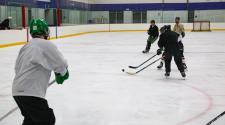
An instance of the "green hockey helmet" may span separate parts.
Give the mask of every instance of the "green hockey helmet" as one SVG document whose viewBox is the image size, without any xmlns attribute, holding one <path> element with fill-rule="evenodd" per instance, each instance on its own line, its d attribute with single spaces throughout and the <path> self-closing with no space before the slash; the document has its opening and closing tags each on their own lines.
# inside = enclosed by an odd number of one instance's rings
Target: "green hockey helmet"
<svg viewBox="0 0 225 125">
<path fill-rule="evenodd" d="M 47 37 L 49 37 L 49 30 L 47 22 L 43 19 L 32 19 L 30 23 L 30 33 L 32 37 L 36 37 L 43 36 L 46 38 Z"/>
</svg>

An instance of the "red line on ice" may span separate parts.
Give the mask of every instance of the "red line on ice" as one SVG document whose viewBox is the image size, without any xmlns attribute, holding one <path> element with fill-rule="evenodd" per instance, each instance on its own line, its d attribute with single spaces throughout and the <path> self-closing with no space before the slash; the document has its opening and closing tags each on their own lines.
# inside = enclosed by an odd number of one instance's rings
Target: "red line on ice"
<svg viewBox="0 0 225 125">
<path fill-rule="evenodd" d="M 187 87 L 188 87 L 203 94 L 207 99 L 208 101 L 208 105 L 206 109 L 200 113 L 184 121 L 178 123 L 177 125 L 183 125 L 191 122 L 203 116 L 203 115 L 208 114 L 206 113 L 210 111 L 208 110 L 211 110 L 213 106 L 213 100 L 209 94 L 202 90 L 198 88 L 185 84 L 183 85 Z"/>
</svg>

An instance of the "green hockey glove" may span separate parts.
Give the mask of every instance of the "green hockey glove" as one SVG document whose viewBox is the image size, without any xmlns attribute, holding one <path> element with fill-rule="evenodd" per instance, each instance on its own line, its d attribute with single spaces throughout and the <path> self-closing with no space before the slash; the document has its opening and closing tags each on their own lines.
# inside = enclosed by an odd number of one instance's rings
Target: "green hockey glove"
<svg viewBox="0 0 225 125">
<path fill-rule="evenodd" d="M 69 78 L 69 74 L 68 69 L 66 73 L 63 77 L 60 73 L 56 73 L 55 71 L 55 79 L 58 84 L 63 84 L 63 82 Z"/>
</svg>

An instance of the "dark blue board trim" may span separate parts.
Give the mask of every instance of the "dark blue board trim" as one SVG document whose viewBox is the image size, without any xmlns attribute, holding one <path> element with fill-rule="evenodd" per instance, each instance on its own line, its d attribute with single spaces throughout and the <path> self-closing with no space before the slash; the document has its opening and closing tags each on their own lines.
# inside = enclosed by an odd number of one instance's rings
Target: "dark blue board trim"
<svg viewBox="0 0 225 125">
<path fill-rule="evenodd" d="M 145 4 L 92 4 L 91 6 L 91 10 L 96 11 L 117 11 L 132 10 L 136 11 L 153 10 L 186 10 L 187 6 L 187 4 L 183 3 L 169 3 L 165 4 L 159 3 L 150 3 L 152 4 L 147 3 Z"/>
<path fill-rule="evenodd" d="M 225 2 L 211 2 L 207 3 L 188 3 L 190 4 L 184 3 L 164 3 L 166 4 L 160 3 L 152 3 L 134 4 L 92 4 L 91 6 L 91 10 L 94 11 L 122 11 L 129 10 L 138 11 L 155 10 L 167 10 L 165 11 L 172 10 L 202 10 L 219 9 L 225 9 Z"/>
<path fill-rule="evenodd" d="M 162 4 L 158 3 L 153 3 L 155 4 L 92 4 L 91 6 L 91 10 L 94 11 L 117 11 L 132 10 L 156 10 L 162 8 Z"/>
<path fill-rule="evenodd" d="M 207 3 L 190 3 L 189 8 L 191 10 L 203 10 L 218 9 L 225 9 L 225 2 L 211 2 Z"/>
<path fill-rule="evenodd" d="M 171 10 L 204 10 L 221 9 L 225 9 L 225 2 L 209 2 L 195 3 L 191 3 L 187 5 L 186 3 L 164 3 L 166 4 L 158 3 L 152 3 L 132 4 L 90 4 L 79 2 L 74 1 L 70 0 L 51 0 L 51 2 L 44 2 L 33 0 L 0 0 L 0 5 L 15 6 L 21 6 L 23 5 L 31 7 L 44 8 L 55 8 L 59 7 L 63 9 L 74 9 L 83 10 L 102 11 L 123 11 L 128 10 L 137 11 L 156 10 L 166 10 L 164 11 Z M 19 5 L 17 4 L 18 2 L 19 4 Z"/>
</svg>

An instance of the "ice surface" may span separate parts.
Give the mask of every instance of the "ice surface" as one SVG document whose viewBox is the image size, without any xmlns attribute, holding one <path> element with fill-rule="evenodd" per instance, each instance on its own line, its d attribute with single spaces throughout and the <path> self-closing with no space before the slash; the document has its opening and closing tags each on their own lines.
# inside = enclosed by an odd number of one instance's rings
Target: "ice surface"
<svg viewBox="0 0 225 125">
<path fill-rule="evenodd" d="M 134 76 L 127 75 L 120 70 L 122 69 L 131 70 L 126 66 L 133 65 L 137 65 L 154 54 L 157 49 L 157 43 L 153 44 L 150 54 L 142 54 L 141 52 L 145 47 L 147 36 L 146 32 L 121 32 L 119 33 L 103 33 L 91 34 L 55 40 L 53 40 L 68 61 L 69 64 L 70 78 L 64 85 L 53 85 L 48 90 L 47 97 L 50 106 L 54 109 L 57 120 L 56 125 L 204 125 L 216 116 L 225 110 L 225 36 L 225 32 L 200 32 L 198 33 L 188 32 L 184 40 L 186 61 L 188 66 L 187 79 L 182 80 L 179 72 L 173 62 L 171 76 L 168 80 L 164 78 L 164 70 L 156 70 L 157 63 L 140 73 Z M 11 96 L 11 86 L 14 74 L 14 62 L 21 46 L 0 49 L 0 72 L 1 76 L 0 83 L 0 117 L 16 106 Z M 0 123 L 0 125 L 21 125 L 22 117 L 18 110 Z M 225 116 L 224 116 L 212 125 L 225 125 Z"/>
</svg>

